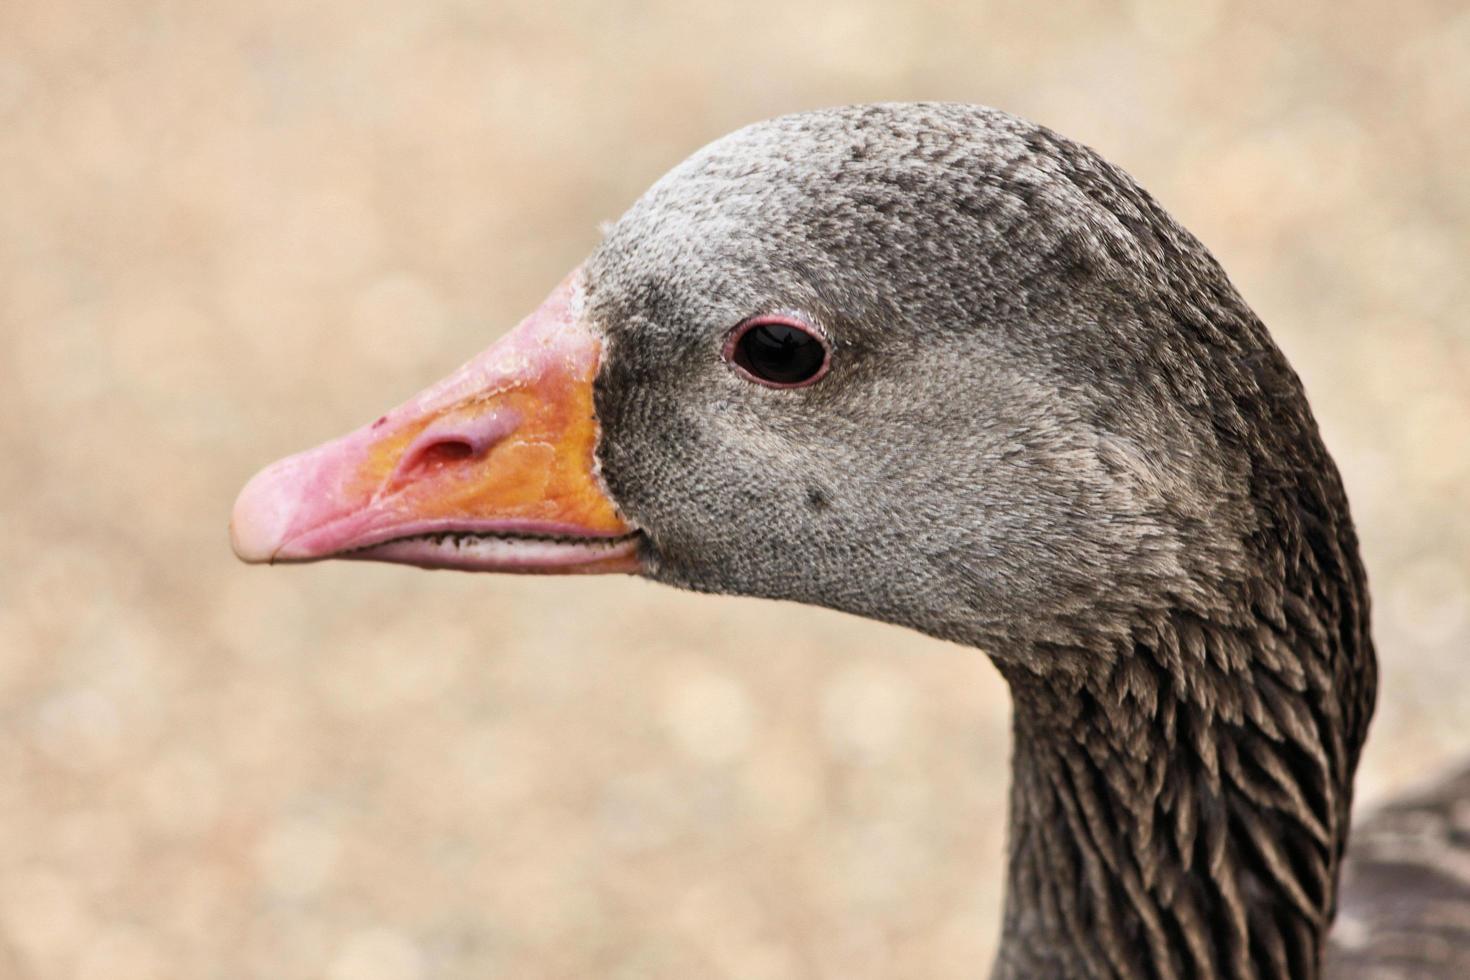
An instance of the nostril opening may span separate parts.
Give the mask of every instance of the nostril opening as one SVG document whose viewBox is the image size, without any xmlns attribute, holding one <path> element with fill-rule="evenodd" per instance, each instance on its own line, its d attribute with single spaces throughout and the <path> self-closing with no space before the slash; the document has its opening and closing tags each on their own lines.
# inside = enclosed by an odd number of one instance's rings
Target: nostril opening
<svg viewBox="0 0 1470 980">
<path fill-rule="evenodd" d="M 475 448 L 469 441 L 455 439 L 446 439 L 431 443 L 419 450 L 406 469 L 420 470 L 441 468 L 448 465 L 466 460 L 475 455 Z"/>
<path fill-rule="evenodd" d="M 507 408 L 497 407 L 474 414 L 464 411 L 448 414 L 433 421 L 407 446 L 390 480 L 394 484 L 423 477 L 431 477 L 440 472 L 448 473 L 454 468 L 466 467 L 482 459 L 515 430 L 520 421 L 519 414 Z"/>
</svg>

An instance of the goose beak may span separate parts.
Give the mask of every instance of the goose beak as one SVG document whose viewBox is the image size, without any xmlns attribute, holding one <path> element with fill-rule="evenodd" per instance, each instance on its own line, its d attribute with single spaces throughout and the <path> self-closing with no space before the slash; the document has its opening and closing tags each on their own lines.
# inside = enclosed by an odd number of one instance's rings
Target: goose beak
<svg viewBox="0 0 1470 980">
<path fill-rule="evenodd" d="M 500 341 L 442 381 L 372 423 L 329 443 L 271 464 L 249 481 L 235 503 L 230 525 L 232 549 L 248 563 L 300 562 L 336 558 L 399 562 L 423 567 L 516 572 L 637 572 L 638 533 L 619 513 L 599 479 L 595 454 L 598 431 L 592 388 L 602 351 L 599 335 L 579 321 L 575 271 L 530 315 Z"/>
</svg>

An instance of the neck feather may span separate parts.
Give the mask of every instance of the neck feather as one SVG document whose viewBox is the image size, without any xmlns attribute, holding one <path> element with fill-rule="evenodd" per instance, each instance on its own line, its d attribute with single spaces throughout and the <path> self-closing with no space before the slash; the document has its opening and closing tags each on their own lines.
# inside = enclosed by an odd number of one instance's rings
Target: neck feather
<svg viewBox="0 0 1470 980">
<path fill-rule="evenodd" d="M 1352 776 L 1373 703 L 1374 663 L 1364 610 L 1347 610 L 1341 587 L 1363 585 L 1354 550 L 1352 575 L 1335 584 L 1314 576 L 1312 587 L 1276 593 L 1259 589 L 1249 617 L 1229 625 L 1175 611 L 1135 625 L 1129 641 L 1110 657 L 1082 660 L 1096 666 L 1062 674 L 1002 662 L 1016 702 L 1008 892 L 997 977 L 1316 977 L 1335 906 L 1338 871 L 1348 829 Z M 1052 651 L 1052 662 L 1079 661 L 1074 651 Z"/>
</svg>

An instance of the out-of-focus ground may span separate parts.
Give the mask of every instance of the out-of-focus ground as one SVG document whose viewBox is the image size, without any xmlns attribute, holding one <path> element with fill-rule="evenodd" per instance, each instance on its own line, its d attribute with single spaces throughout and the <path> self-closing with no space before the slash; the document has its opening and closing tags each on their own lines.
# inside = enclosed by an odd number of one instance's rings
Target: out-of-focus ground
<svg viewBox="0 0 1470 980">
<path fill-rule="evenodd" d="M 981 654 L 815 609 L 680 594 L 633 580 L 521 580 L 347 565 L 262 570 L 235 563 L 224 530 L 234 492 L 259 465 L 365 421 L 482 348 L 533 306 L 647 184 L 689 151 L 742 123 L 804 107 L 891 97 L 989 102 L 1050 124 L 1127 167 L 1214 250 L 1295 362 L 1347 479 L 1375 589 L 1383 696 L 1360 787 L 1368 803 L 1470 754 L 1470 19 L 1461 2 L 852 3 L 497 3 L 492 0 L 192 2 L 5 0 L 0 15 L 0 976 L 58 978 L 783 978 L 972 977 L 985 972 L 998 918 L 1009 706 Z"/>
</svg>

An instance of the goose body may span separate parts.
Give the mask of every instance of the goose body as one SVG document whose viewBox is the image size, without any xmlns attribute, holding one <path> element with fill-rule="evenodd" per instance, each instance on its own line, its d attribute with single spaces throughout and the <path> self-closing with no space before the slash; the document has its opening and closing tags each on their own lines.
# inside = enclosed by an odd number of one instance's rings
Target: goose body
<svg viewBox="0 0 1470 980">
<path fill-rule="evenodd" d="M 1367 588 L 1345 495 L 1295 374 L 1212 256 L 1123 172 L 1058 134 L 995 110 L 955 104 L 885 104 L 808 112 L 751 126 L 704 148 L 660 180 L 610 229 L 596 251 L 513 333 L 440 384 L 350 436 L 267 468 L 243 490 L 231 523 L 235 551 L 251 562 L 350 557 L 501 571 L 631 572 L 687 589 L 795 600 L 889 621 L 986 651 L 1012 687 L 1015 709 L 1007 895 L 996 977 L 1254 977 L 1403 976 L 1470 976 L 1470 875 L 1435 869 L 1401 845 L 1394 859 L 1395 810 L 1382 817 L 1340 891 L 1355 771 L 1377 688 Z M 1469 779 L 1428 800 L 1446 838 L 1465 834 Z M 1340 905 L 1349 928 L 1328 953 L 1328 930 Z"/>
</svg>

